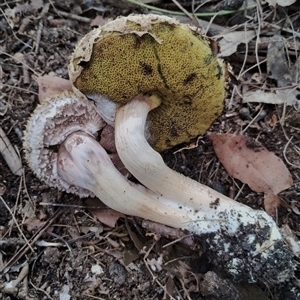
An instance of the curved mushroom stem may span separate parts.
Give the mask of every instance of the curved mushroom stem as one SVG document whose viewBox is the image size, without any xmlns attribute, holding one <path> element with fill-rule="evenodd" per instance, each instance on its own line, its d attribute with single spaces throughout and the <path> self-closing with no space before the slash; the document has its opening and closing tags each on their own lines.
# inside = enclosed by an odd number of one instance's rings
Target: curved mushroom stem
<svg viewBox="0 0 300 300">
<path fill-rule="evenodd" d="M 115 167 L 106 152 L 98 142 L 90 135 L 81 131 L 70 134 L 67 138 L 60 146 L 57 159 L 57 170 L 60 178 L 69 183 L 91 191 L 105 203 L 109 207 L 126 214 L 136 216 L 147 219 L 177 228 L 186 229 L 193 232 L 194 224 L 199 218 L 197 212 L 189 208 L 182 208 L 180 204 L 157 195 L 140 185 L 135 184 L 126 179 Z"/>
<path fill-rule="evenodd" d="M 285 244 L 278 228 L 273 219 L 263 211 L 254 210 L 221 194 L 210 188 L 180 174 L 172 170 L 165 165 L 160 155 L 150 147 L 144 135 L 147 115 L 149 111 L 155 107 L 151 97 L 137 96 L 123 107 L 119 109 L 116 115 L 115 130 L 116 147 L 119 155 L 126 168 L 142 183 L 151 190 L 160 195 L 173 201 L 184 209 L 194 210 L 197 216 L 197 221 L 190 224 L 189 230 L 201 236 L 210 250 L 209 254 L 216 265 L 222 266 L 235 280 L 246 280 L 252 282 L 262 278 L 270 282 L 278 282 L 283 281 L 290 277 L 293 272 L 294 265 L 290 249 Z"/>
<path fill-rule="evenodd" d="M 116 146 L 119 155 L 126 168 L 144 185 L 156 193 L 192 209 L 199 210 L 198 214 L 202 222 L 198 232 L 206 233 L 224 229 L 230 234 L 234 234 L 239 230 L 241 226 L 253 225 L 257 226 L 257 233 L 264 230 L 262 227 L 269 226 L 273 229 L 272 241 L 281 239 L 281 235 L 273 219 L 263 211 L 254 210 L 249 207 L 231 199 L 204 185 L 174 171 L 165 165 L 161 156 L 147 142 L 144 135 L 146 123 L 147 114 L 153 107 L 151 97 L 138 96 L 123 107 L 119 109 L 116 116 L 115 131 Z M 199 226 L 199 223 L 194 225 Z"/>
<path fill-rule="evenodd" d="M 153 191 L 129 181 L 116 169 L 106 152 L 94 137 L 104 125 L 93 104 L 83 99 L 77 99 L 73 93 L 63 93 L 39 107 L 28 122 L 24 144 L 27 153 L 26 157 L 30 165 L 39 177 L 50 185 L 83 196 L 91 195 L 91 191 L 108 206 L 123 213 L 144 218 L 177 228 L 185 229 L 201 237 L 213 255 L 212 260 L 222 267 L 237 280 L 246 280 L 253 281 L 263 278 L 267 281 L 278 282 L 292 276 L 293 268 L 290 251 L 283 242 L 277 227 L 273 220 L 263 212 L 257 211 L 236 202 L 167 168 L 159 155 L 148 144 L 144 137 L 145 122 L 148 112 L 156 102 L 146 98 L 148 104 L 142 101 L 134 101 L 124 108 L 119 110 L 117 117 L 117 148 L 123 161 L 136 177 L 147 186 L 151 187 Z M 53 149 L 53 145 L 61 145 L 57 153 Z"/>
</svg>

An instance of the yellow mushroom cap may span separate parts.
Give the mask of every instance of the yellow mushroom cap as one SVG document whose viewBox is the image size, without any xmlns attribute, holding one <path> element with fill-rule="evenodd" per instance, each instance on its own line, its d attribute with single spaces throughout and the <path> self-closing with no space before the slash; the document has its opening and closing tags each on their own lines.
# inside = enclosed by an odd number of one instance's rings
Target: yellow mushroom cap
<svg viewBox="0 0 300 300">
<path fill-rule="evenodd" d="M 119 106 L 124 104 L 140 93 L 153 93 L 161 98 L 161 105 L 149 113 L 147 121 L 149 132 L 149 142 L 156 150 L 161 151 L 187 141 L 205 132 L 222 110 L 225 93 L 225 68 L 223 62 L 217 59 L 211 47 L 211 40 L 203 36 L 194 28 L 168 17 L 150 14 L 152 15 L 131 15 L 127 17 L 121 17 L 108 23 L 100 28 L 94 29 L 83 38 L 73 53 L 69 69 L 70 78 L 75 90 L 96 101 L 97 106 L 104 105 L 109 110 L 108 102 L 112 103 L 110 114 Z"/>
</svg>

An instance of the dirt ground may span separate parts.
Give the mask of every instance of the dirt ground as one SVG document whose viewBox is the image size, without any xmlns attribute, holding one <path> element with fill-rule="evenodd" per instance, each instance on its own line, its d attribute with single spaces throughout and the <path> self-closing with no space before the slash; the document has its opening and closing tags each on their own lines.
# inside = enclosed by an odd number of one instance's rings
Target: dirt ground
<svg viewBox="0 0 300 300">
<path fill-rule="evenodd" d="M 130 216 L 118 218 L 115 227 L 107 226 L 97 218 L 98 212 L 104 209 L 104 205 L 94 199 L 81 199 L 76 196 L 60 192 L 39 181 L 27 165 L 22 148 L 22 136 L 28 119 L 38 103 L 38 86 L 33 76 L 48 74 L 68 78 L 68 59 L 78 41 L 91 29 L 91 25 L 104 23 L 110 18 L 133 13 L 149 13 L 150 9 L 122 1 L 63 1 L 53 0 L 9 1 L 3 0 L 0 4 L 0 127 L 21 157 L 23 169 L 21 176 L 15 175 L 0 154 L 0 299 L 195 299 L 263 299 L 267 300 L 300 299 L 300 284 L 299 257 L 294 259 L 294 275 L 285 282 L 273 284 L 259 277 L 255 282 L 234 282 L 219 265 L 203 240 L 185 233 L 176 231 Z M 221 39 L 224 32 L 233 32 L 246 29 L 254 31 L 256 37 L 249 39 L 249 44 L 237 44 L 236 49 L 224 58 L 231 64 L 236 79 L 232 78 L 223 113 L 209 129 L 209 133 L 243 133 L 257 140 L 283 160 L 292 176 L 294 185 L 279 194 L 283 201 L 276 209 L 275 219 L 279 227 L 288 227 L 297 240 L 300 236 L 300 125 L 299 103 L 286 106 L 282 104 L 243 103 L 241 96 L 248 88 L 256 89 L 276 87 L 283 88 L 288 84 L 284 76 L 294 65 L 299 78 L 300 22 L 300 0 L 291 5 L 274 8 L 267 3 L 247 4 L 251 9 L 233 12 L 213 18 L 209 15 L 199 17 L 200 23 L 208 33 Z M 264 209 L 263 194 L 254 192 L 246 185 L 230 176 L 217 159 L 210 141 L 206 135 L 192 142 L 197 146 L 183 145 L 162 154 L 167 165 L 179 172 L 211 187 L 255 209 Z M 179 3 L 189 12 L 202 1 L 141 1 L 165 10 L 180 12 Z M 239 1 L 217 1 L 205 5 L 198 11 L 209 12 L 238 9 L 243 3 Z M 282 58 L 272 61 L 269 48 L 275 36 L 280 36 L 285 41 L 283 51 L 286 64 L 282 64 Z M 177 15 L 181 21 L 192 23 L 188 17 Z M 299 93 L 299 81 L 293 81 L 295 91 Z M 186 238 L 177 238 L 180 233 Z M 284 74 L 283 65 L 287 68 Z"/>
</svg>

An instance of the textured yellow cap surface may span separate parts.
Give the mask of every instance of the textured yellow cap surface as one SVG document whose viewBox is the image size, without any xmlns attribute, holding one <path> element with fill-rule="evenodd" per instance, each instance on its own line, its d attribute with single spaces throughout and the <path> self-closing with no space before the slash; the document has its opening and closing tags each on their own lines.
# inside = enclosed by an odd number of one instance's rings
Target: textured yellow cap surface
<svg viewBox="0 0 300 300">
<path fill-rule="evenodd" d="M 70 70 L 70 78 L 76 89 L 88 97 L 98 94 L 110 99 L 118 105 L 124 104 L 140 93 L 151 92 L 157 94 L 162 100 L 159 107 L 150 112 L 147 122 L 150 133 L 149 142 L 156 150 L 161 151 L 187 141 L 196 136 L 204 133 L 215 119 L 222 112 L 225 93 L 225 79 L 223 62 L 217 59 L 210 46 L 210 40 L 198 33 L 196 29 L 168 17 L 155 15 L 132 15 L 128 17 L 121 17 L 99 28 L 92 31 L 84 37 L 75 50 L 71 59 Z"/>
</svg>

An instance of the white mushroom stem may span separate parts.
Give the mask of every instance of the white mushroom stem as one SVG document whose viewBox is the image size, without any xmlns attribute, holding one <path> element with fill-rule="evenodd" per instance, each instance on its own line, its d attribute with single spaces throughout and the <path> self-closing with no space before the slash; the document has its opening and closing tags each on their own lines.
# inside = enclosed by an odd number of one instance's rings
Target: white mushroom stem
<svg viewBox="0 0 300 300">
<path fill-rule="evenodd" d="M 243 227 L 251 225 L 256 228 L 251 234 L 263 234 L 264 229 L 265 241 L 271 244 L 277 240 L 282 240 L 281 235 L 273 219 L 263 211 L 254 210 L 249 207 L 231 199 L 204 185 L 180 174 L 174 171 L 165 165 L 161 156 L 150 146 L 145 138 L 145 132 L 146 120 L 148 113 L 155 105 L 150 97 L 138 96 L 123 107 L 119 109 L 116 116 L 115 129 L 115 135 L 117 151 L 126 168 L 144 185 L 151 190 L 165 198 L 172 199 L 175 203 L 180 204 L 184 207 L 194 211 L 197 215 L 198 221 L 194 223 L 192 232 L 203 233 L 217 232 L 219 230 L 224 230 L 231 235 L 236 234 Z M 271 229 L 266 231 L 266 227 Z"/>
<path fill-rule="evenodd" d="M 187 229 L 192 232 L 195 227 L 193 224 L 198 221 L 198 213 L 191 209 L 157 195 L 151 191 L 140 185 L 132 183 L 128 180 L 116 169 L 105 150 L 102 147 L 92 136 L 84 132 L 80 132 L 71 133 L 59 148 L 57 160 L 57 168 L 59 176 L 65 181 L 69 183 L 91 191 L 98 197 L 108 206 L 123 213 L 147 219 L 177 228 Z"/>
<path fill-rule="evenodd" d="M 284 245 L 277 227 L 271 218 L 262 211 L 255 211 L 224 196 L 167 168 L 160 156 L 148 144 L 144 136 L 145 120 L 152 105 L 151 98 L 132 102 L 118 112 L 116 126 L 118 151 L 124 163 L 136 177 L 153 191 L 141 185 L 130 182 L 117 170 L 106 152 L 95 138 L 98 131 L 104 128 L 104 123 L 97 113 L 93 104 L 70 93 L 62 93 L 36 109 L 27 126 L 24 143 L 27 159 L 39 178 L 51 185 L 63 190 L 85 196 L 95 194 L 108 206 L 126 214 L 136 216 L 177 228 L 185 229 L 201 238 L 201 245 L 205 244 L 214 263 L 222 268 L 236 280 L 254 281 L 261 279 L 276 283 L 292 276 L 294 267 L 289 249 Z M 55 145 L 60 145 L 57 153 Z"/>
</svg>

